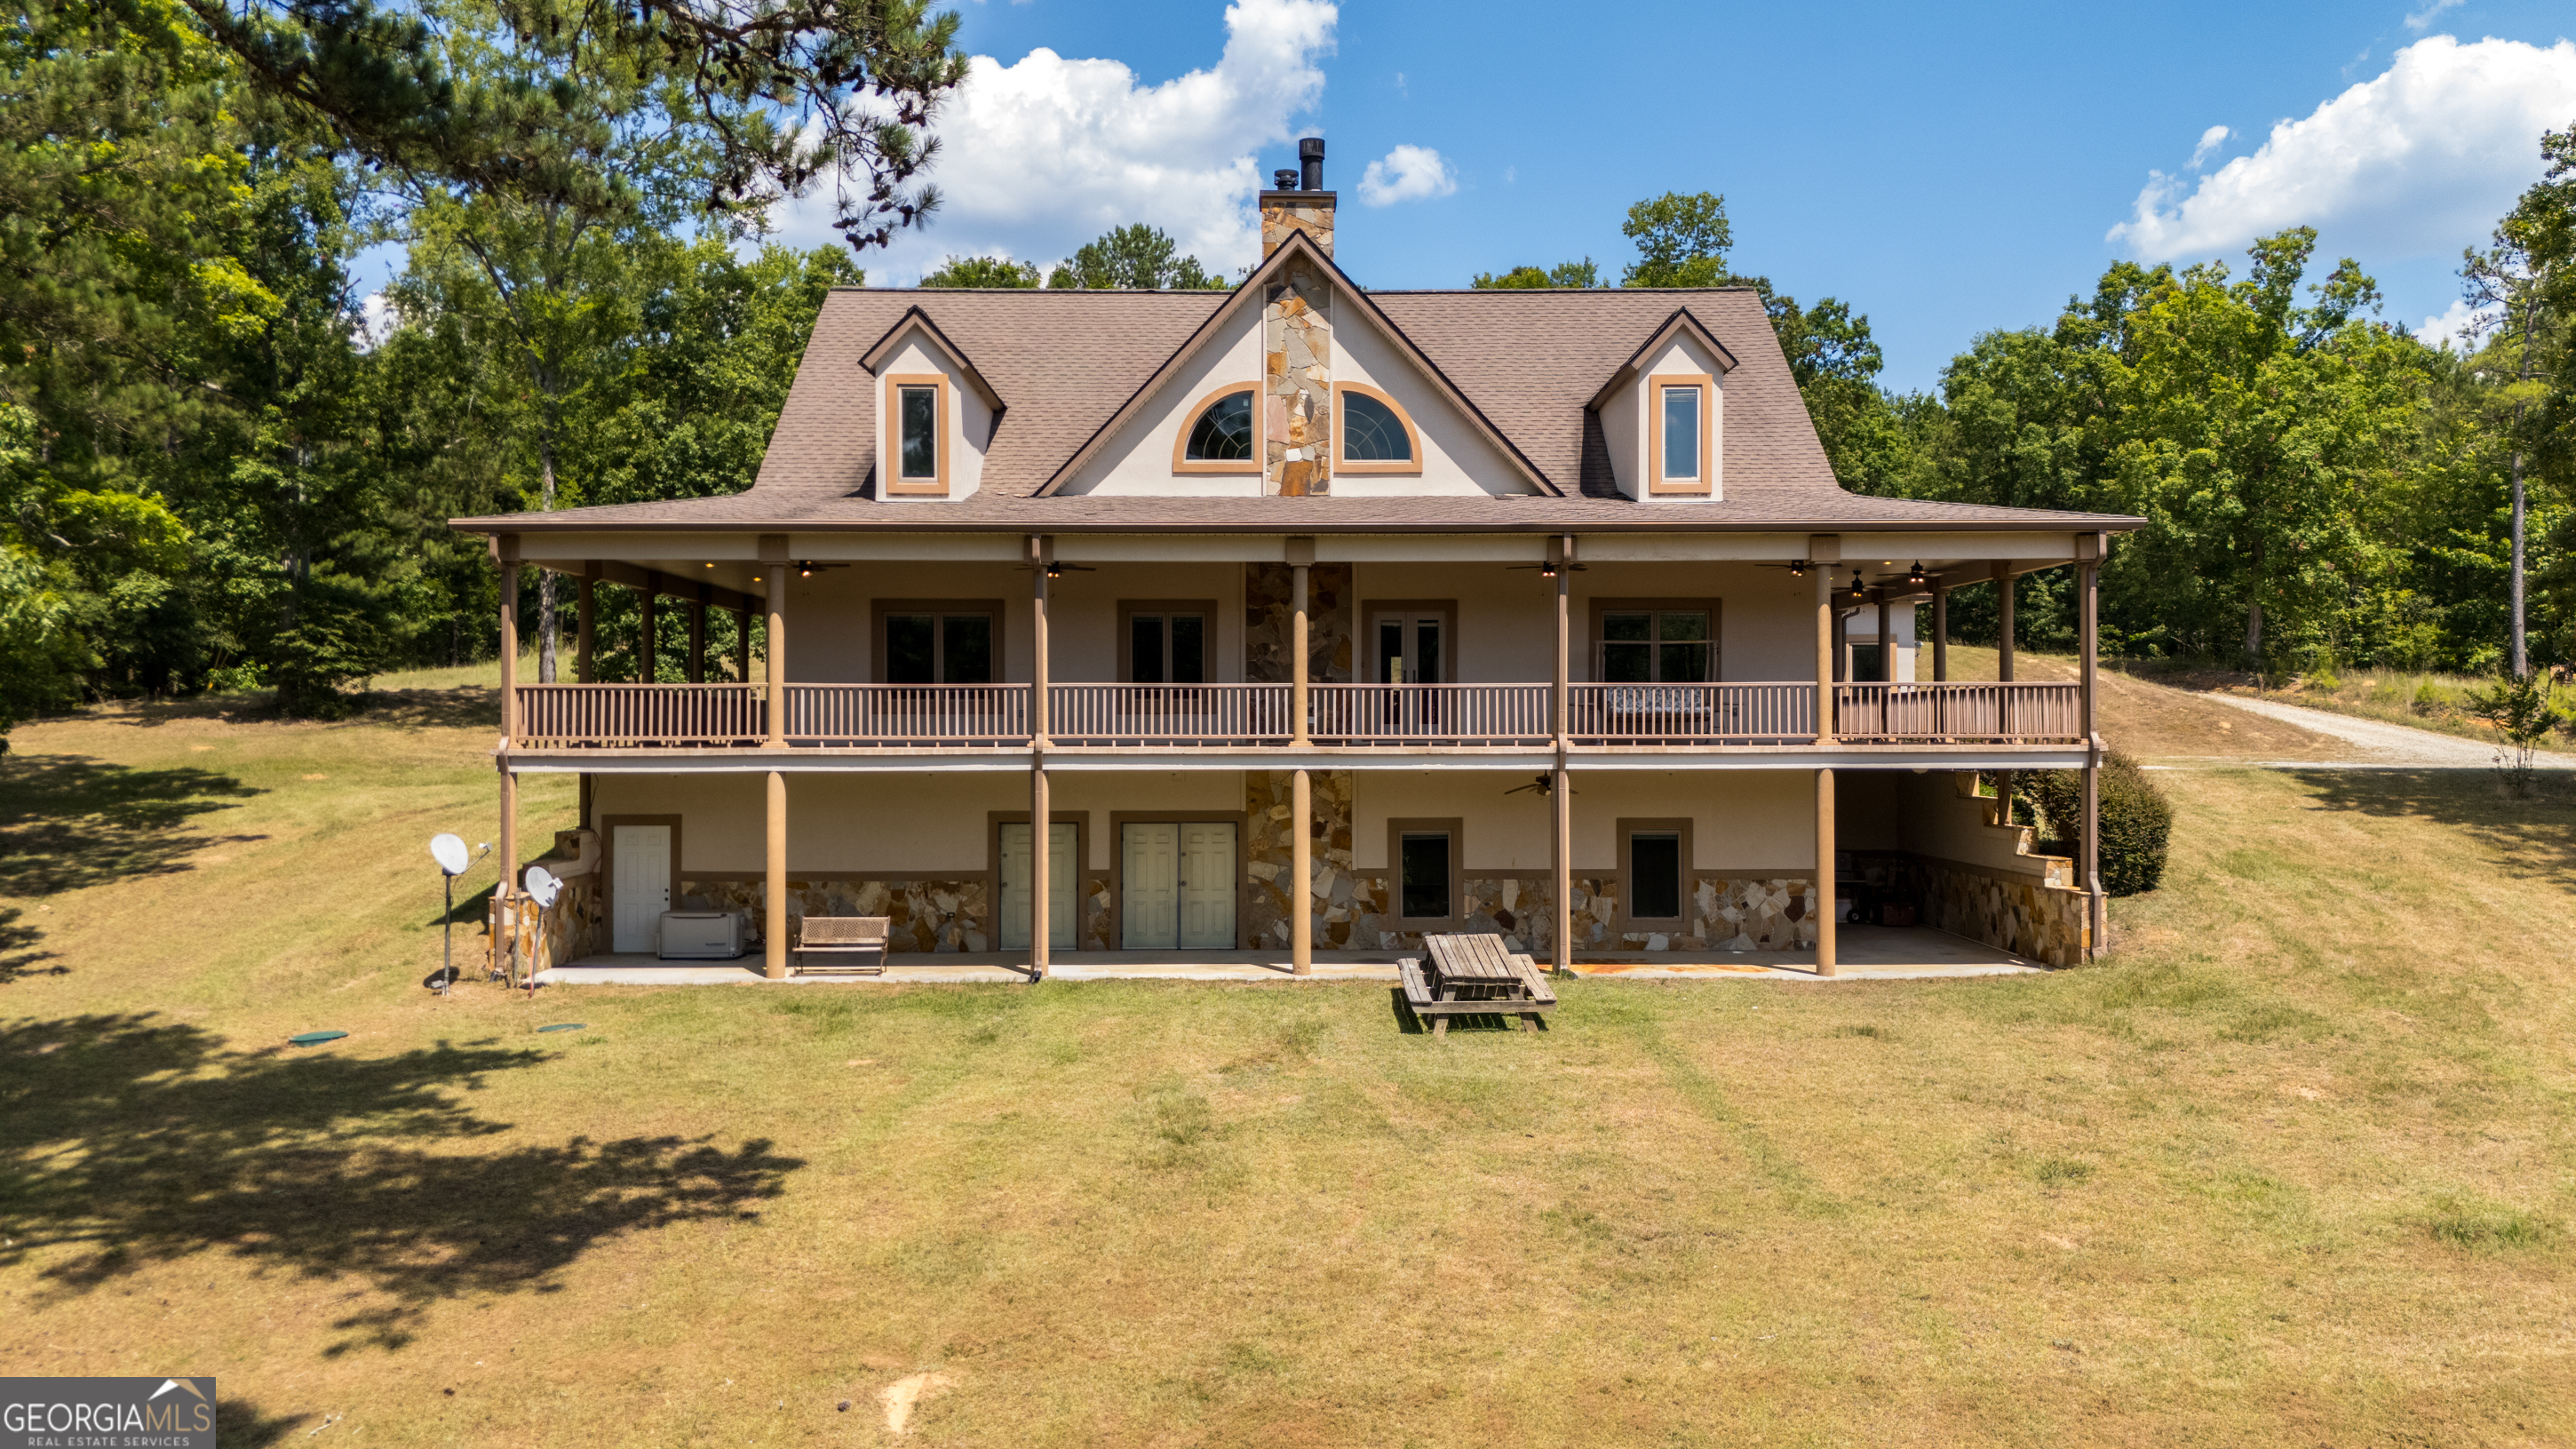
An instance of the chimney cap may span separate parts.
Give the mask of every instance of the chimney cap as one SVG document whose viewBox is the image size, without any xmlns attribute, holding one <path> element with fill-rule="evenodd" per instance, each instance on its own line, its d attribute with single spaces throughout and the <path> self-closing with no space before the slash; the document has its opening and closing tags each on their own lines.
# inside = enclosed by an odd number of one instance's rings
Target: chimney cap
<svg viewBox="0 0 2576 1449">
<path fill-rule="evenodd" d="M 1279 168 L 1274 171 L 1274 189 L 1281 191 L 1293 191 L 1299 189 L 1299 171 L 1294 168 Z"/>
<path fill-rule="evenodd" d="M 1324 158 L 1326 153 L 1324 139 L 1320 137 L 1307 137 L 1300 140 L 1298 144 L 1298 153 L 1301 160 L 1319 160 Z"/>
</svg>

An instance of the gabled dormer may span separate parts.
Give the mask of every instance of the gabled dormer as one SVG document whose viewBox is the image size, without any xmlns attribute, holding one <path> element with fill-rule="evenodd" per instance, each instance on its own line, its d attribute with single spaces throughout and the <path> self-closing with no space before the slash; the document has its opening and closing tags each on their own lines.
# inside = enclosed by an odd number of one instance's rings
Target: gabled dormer
<svg viewBox="0 0 2576 1449">
<path fill-rule="evenodd" d="M 1722 472 L 1725 378 L 1738 365 L 1734 355 L 1685 308 L 1680 308 L 1650 336 L 1596 394 L 1589 406 L 1599 421 L 1619 492 L 1641 502 L 1715 502 L 1725 498 Z"/>
<path fill-rule="evenodd" d="M 1006 405 L 969 359 L 918 305 L 909 309 L 861 359 L 861 366 L 877 381 L 874 492 L 881 502 L 962 500 L 980 489 L 985 459 Z"/>
</svg>

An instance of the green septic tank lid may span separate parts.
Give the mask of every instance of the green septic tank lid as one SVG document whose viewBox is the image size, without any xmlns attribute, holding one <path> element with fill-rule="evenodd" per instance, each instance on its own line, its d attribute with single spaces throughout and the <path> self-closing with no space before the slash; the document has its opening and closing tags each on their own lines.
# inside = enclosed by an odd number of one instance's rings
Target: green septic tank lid
<svg viewBox="0 0 2576 1449">
<path fill-rule="evenodd" d="M 537 1029 L 541 1033 L 547 1033 L 569 1031 L 585 1029 L 586 1023 L 559 1023 L 543 1026 Z"/>
<path fill-rule="evenodd" d="M 289 1038 L 290 1044 L 298 1046 L 312 1046 L 347 1037 L 350 1033 L 340 1030 L 322 1030 L 295 1034 Z"/>
</svg>

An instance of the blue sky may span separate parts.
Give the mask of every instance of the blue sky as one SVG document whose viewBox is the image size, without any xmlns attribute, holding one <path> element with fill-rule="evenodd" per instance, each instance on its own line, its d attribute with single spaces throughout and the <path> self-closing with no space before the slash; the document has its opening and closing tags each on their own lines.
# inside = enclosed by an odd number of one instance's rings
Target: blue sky
<svg viewBox="0 0 2576 1449">
<path fill-rule="evenodd" d="M 2537 3 L 2038 5 L 1809 4 L 1439 5 L 1310 0 L 1128 0 L 1118 5 L 968 0 L 961 41 L 984 60 L 943 126 L 949 208 L 929 235 L 868 259 L 873 281 L 909 283 L 942 252 L 1003 252 L 1047 262 L 1116 219 L 1154 221 L 1221 266 L 1249 260 L 1244 226 L 1252 179 L 1293 161 L 1294 135 L 1325 134 L 1343 210 L 1339 258 L 1366 285 L 1461 286 L 1474 271 L 1592 256 L 1611 274 L 1632 254 L 1617 228 L 1628 203 L 1668 189 L 1724 193 L 1738 242 L 1732 261 L 1805 299 L 1835 294 L 1869 315 L 1888 355 L 1888 385 L 1925 388 L 1978 330 L 2043 322 L 2116 256 L 2236 256 L 2253 233 L 2299 222 L 2318 225 L 2325 255 L 2354 254 L 2383 281 L 2389 316 L 2417 326 L 2453 308 L 2458 256 L 2538 173 L 2537 130 L 2576 122 L 2576 10 Z M 822 241 L 809 207 L 784 219 L 788 240 Z"/>
</svg>

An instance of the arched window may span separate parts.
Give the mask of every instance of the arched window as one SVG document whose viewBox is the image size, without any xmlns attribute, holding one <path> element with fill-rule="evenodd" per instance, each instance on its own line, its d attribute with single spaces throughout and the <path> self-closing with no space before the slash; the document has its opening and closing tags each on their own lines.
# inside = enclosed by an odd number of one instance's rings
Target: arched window
<svg viewBox="0 0 2576 1449">
<path fill-rule="evenodd" d="M 1183 456 L 1184 462 L 1211 463 L 1242 463 L 1254 461 L 1256 455 L 1253 422 L 1253 393 L 1248 390 L 1227 393 L 1209 404 L 1198 416 L 1187 435 Z"/>
<path fill-rule="evenodd" d="M 1352 473 L 1412 474 L 1421 470 L 1421 448 L 1415 428 L 1401 407 L 1388 395 L 1361 383 L 1337 384 L 1338 416 L 1336 420 L 1340 471 Z"/>
</svg>

